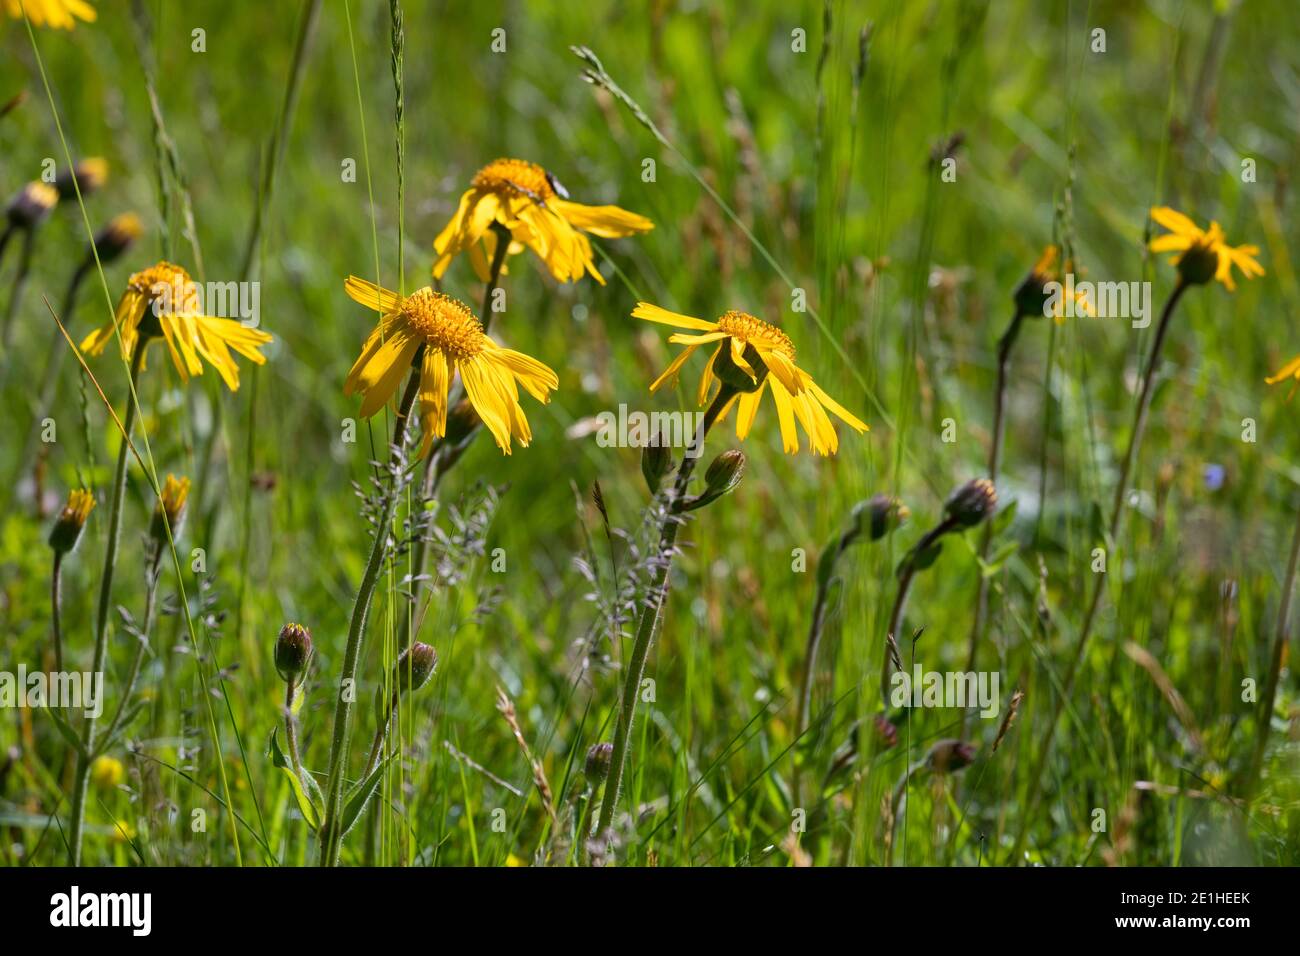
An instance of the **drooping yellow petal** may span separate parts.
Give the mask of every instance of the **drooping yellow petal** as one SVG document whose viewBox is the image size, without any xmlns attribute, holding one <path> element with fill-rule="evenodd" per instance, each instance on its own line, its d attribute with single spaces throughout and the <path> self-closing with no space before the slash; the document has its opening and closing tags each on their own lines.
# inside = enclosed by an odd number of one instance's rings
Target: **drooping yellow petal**
<svg viewBox="0 0 1300 956">
<path fill-rule="evenodd" d="M 833 399 L 814 382 L 810 378 L 808 385 L 816 400 L 851 427 L 860 433 L 869 430 L 869 426 L 855 416 Z"/>
<path fill-rule="evenodd" d="M 717 331 L 716 323 L 670 311 L 653 304 L 640 301 L 630 315 L 634 317 L 679 328 L 703 331 Z"/>
<path fill-rule="evenodd" d="M 784 451 L 789 454 L 797 453 L 799 448 L 791 395 L 779 381 L 769 379 L 770 390 L 777 408 L 778 418 Z"/>
<path fill-rule="evenodd" d="M 602 238 L 618 238 L 648 231 L 654 228 L 654 224 L 648 218 L 612 205 L 598 206 L 588 206 L 556 197 L 548 202 L 549 206 L 573 225 Z"/>
<path fill-rule="evenodd" d="M 484 364 L 478 355 L 458 361 L 457 365 L 470 402 L 504 454 L 511 455 L 511 412 L 484 373 Z"/>
<path fill-rule="evenodd" d="M 1178 251 L 1183 251 L 1190 247 L 1193 240 L 1190 236 L 1178 233 L 1168 233 L 1152 239 L 1148 248 L 1155 253 Z"/>
<path fill-rule="evenodd" d="M 650 391 L 653 393 L 667 381 L 675 381 L 681 368 L 699 346 L 692 345 L 680 352 L 672 361 L 666 369 L 650 386 Z"/>
<path fill-rule="evenodd" d="M 1284 365 L 1276 374 L 1265 378 L 1266 383 L 1271 385 L 1283 380 L 1300 374 L 1300 354 Z"/>
<path fill-rule="evenodd" d="M 1167 206 L 1151 207 L 1150 213 L 1151 219 L 1172 232 L 1193 237 L 1201 236 L 1202 232 L 1188 216 Z"/>
</svg>

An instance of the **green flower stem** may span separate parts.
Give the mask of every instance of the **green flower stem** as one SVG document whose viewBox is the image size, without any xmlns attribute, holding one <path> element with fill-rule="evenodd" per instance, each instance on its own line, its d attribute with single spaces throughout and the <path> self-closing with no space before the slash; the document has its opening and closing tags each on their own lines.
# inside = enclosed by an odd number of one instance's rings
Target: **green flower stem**
<svg viewBox="0 0 1300 956">
<path fill-rule="evenodd" d="M 63 552 L 54 549 L 51 578 L 51 602 L 53 639 L 55 658 L 55 671 L 61 673 L 63 670 L 63 659 L 61 625 L 61 575 Z"/>
<path fill-rule="evenodd" d="M 107 650 L 107 632 L 112 592 L 112 585 L 120 539 L 122 509 L 125 493 L 132 432 L 137 413 L 136 386 L 149 337 L 142 334 L 138 340 L 131 359 L 129 396 L 123 420 L 123 432 L 111 495 L 106 549 L 95 621 L 95 643 L 91 673 L 104 673 Z M 69 865 L 80 866 L 90 759 L 95 741 L 95 718 L 85 717 L 81 748 L 78 752 L 71 799 L 69 843 Z"/>
<path fill-rule="evenodd" d="M 1106 575 L 1098 573 L 1089 603 L 1043 738 L 1029 774 L 1025 810 L 1011 854 L 1011 861 L 1017 862 L 1023 853 L 1032 821 L 1042 796 L 1040 784 L 1065 704 L 1080 666 L 1085 657 L 1087 647 L 1106 582 Z M 1108 528 L 1109 538 L 1107 544 L 1117 551 L 1124 512 L 1123 507 L 1140 449 L 1150 408 L 1156 372 L 1173 313 L 1188 285 L 1180 278 L 1166 303 L 1158 322 L 1149 357 L 1144 372 L 1128 445 L 1115 491 Z M 1108 560 L 1114 565 L 1117 556 L 1112 554 Z"/>
<path fill-rule="evenodd" d="M 411 554 L 412 600 L 408 613 L 401 618 L 397 647 L 399 651 L 409 648 L 412 642 L 420 600 L 420 583 L 417 579 L 424 574 L 428 556 L 427 534 L 419 534 L 413 545 Z M 444 441 L 438 441 L 425 459 L 421 482 L 421 500 L 426 501 L 432 497 L 443 476 L 460 458 L 469 442 L 467 437 L 453 448 Z M 508 230 L 494 222 L 493 227 L 497 240 L 491 263 L 480 316 L 485 332 L 489 328 L 492 316 L 491 305 L 493 294 L 498 287 L 501 272 L 511 239 Z M 455 403 L 448 397 L 448 409 Z"/>
<path fill-rule="evenodd" d="M 952 516 L 947 516 L 924 535 L 905 556 L 899 570 L 899 586 L 889 619 L 883 656 L 880 680 L 881 702 L 882 709 L 888 709 L 889 693 L 889 682 L 891 674 L 891 638 L 896 647 L 903 614 L 912 583 L 918 570 L 915 561 L 916 557 L 930 548 L 946 534 L 958 527 L 958 523 Z"/>
<path fill-rule="evenodd" d="M 994 400 L 993 430 L 987 467 L 989 480 L 996 486 L 999 476 L 1005 428 L 1005 405 L 1010 352 L 1020 331 L 1024 315 L 1018 308 L 998 343 L 997 366 L 997 379 Z M 988 624 L 988 599 L 991 581 L 980 568 L 975 614 L 970 633 L 966 671 L 973 671 L 979 647 L 984 642 Z M 991 521 L 985 524 L 981 537 L 979 556 L 982 562 L 987 561 L 993 538 L 993 526 Z M 963 710 L 961 736 L 965 740 L 968 723 L 968 712 Z"/>
<path fill-rule="evenodd" d="M 291 676 L 286 682 L 285 717 L 286 741 L 293 770 L 301 779 L 302 773 L 296 727 L 293 715 L 293 706 L 297 688 L 297 680 Z"/>
<path fill-rule="evenodd" d="M 14 277 L 8 302 L 1 336 L 4 349 L 7 352 L 11 343 L 14 321 L 24 294 L 34 254 L 36 227 L 32 226 L 24 230 L 24 241 L 17 271 Z"/>
<path fill-rule="evenodd" d="M 665 599 L 673 550 L 687 497 L 687 486 L 701 454 L 707 434 L 736 391 L 723 382 L 718 394 L 710 405 L 692 442 L 685 452 L 659 531 L 659 565 L 647 591 L 630 659 L 627 663 L 619 717 L 614 740 L 610 771 L 606 781 L 596 832 L 600 840 L 611 826 L 624 774 L 629 739 L 646 660 Z"/>
<path fill-rule="evenodd" d="M 355 677 L 364 642 L 364 633 L 372 596 L 378 581 L 387 550 L 387 542 L 398 499 L 396 484 L 391 476 L 375 531 L 372 548 L 354 604 L 338 689 L 331 754 L 328 769 L 328 789 L 324 821 L 320 833 L 320 865 L 337 866 L 342 836 L 339 826 L 348 750 L 352 726 L 352 699 L 356 694 Z M 394 427 L 390 466 L 400 461 L 404 452 L 408 420 L 419 389 L 420 375 L 420 352 L 416 353 L 409 381 L 400 402 Z"/>
<path fill-rule="evenodd" d="M 819 564 L 818 584 L 805 654 L 804 666 L 798 700 L 796 723 L 796 738 L 802 738 L 807 729 L 817 657 L 824 628 L 831 582 L 834 576 L 828 571 L 823 573 Z M 827 568 L 832 568 L 861 532 L 861 526 L 855 522 L 839 536 L 834 546 L 819 559 Z M 792 795 L 795 806 L 802 806 L 801 793 L 801 762 L 796 759 L 792 779 Z"/>
</svg>

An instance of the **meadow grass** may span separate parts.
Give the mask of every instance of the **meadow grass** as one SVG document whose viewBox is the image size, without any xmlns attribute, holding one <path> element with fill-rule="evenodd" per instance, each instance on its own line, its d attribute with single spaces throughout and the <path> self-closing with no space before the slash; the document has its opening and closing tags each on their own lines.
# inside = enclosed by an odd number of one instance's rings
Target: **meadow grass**
<svg viewBox="0 0 1300 956">
<path fill-rule="evenodd" d="M 308 865 L 319 855 L 291 782 L 268 753 L 287 706 L 272 650 L 286 621 L 309 627 L 315 649 L 294 720 L 302 765 L 319 787 L 360 779 L 400 652 L 414 640 L 435 646 L 439 665 L 427 688 L 399 698 L 375 795 L 339 851 L 340 862 L 394 865 L 721 865 L 1294 864 L 1300 857 L 1297 697 L 1287 621 L 1300 481 L 1289 384 L 1263 384 L 1300 346 L 1288 317 L 1300 307 L 1289 244 L 1300 95 L 1299 39 L 1288 4 L 852 2 L 726 6 L 382 3 L 226 5 L 99 4 L 100 18 L 67 34 L 0 22 L 0 103 L 26 88 L 27 100 L 0 117 L 0 194 L 11 196 L 52 162 L 106 156 L 111 174 L 101 189 L 61 201 L 41 228 L 0 370 L 5 508 L 0 517 L 0 670 L 53 666 L 49 529 L 70 488 L 89 486 L 99 497 L 77 551 L 60 559 L 62 650 L 70 668 L 90 669 L 121 421 L 138 400 L 108 624 L 106 722 L 113 722 L 157 575 L 156 620 L 123 735 L 109 750 L 124 777 L 90 774 L 82 862 L 129 865 Z M 438 447 L 427 470 L 408 439 L 398 500 L 384 500 L 393 410 L 363 420 L 342 385 L 376 317 L 342 292 L 351 273 L 407 294 L 428 283 L 433 243 L 478 168 L 503 155 L 541 163 L 582 203 L 615 203 L 656 223 L 646 235 L 592 241 L 605 282 L 558 283 L 525 252 L 487 289 L 461 255 L 439 286 L 489 319 L 494 338 L 555 368 L 561 382 L 549 405 L 525 402 L 534 441 L 504 457 L 486 434 Z M 605 802 L 587 750 L 618 735 L 623 682 L 660 545 L 662 512 L 645 487 L 639 450 L 597 445 L 594 416 L 618 407 L 696 411 L 697 354 L 673 389 L 647 390 L 677 351 L 661 328 L 629 317 L 638 300 L 708 319 L 739 308 L 781 325 L 819 385 L 872 426 L 864 436 L 841 426 L 835 457 L 787 456 L 768 400 L 743 443 L 730 420 L 711 431 L 699 472 L 729 447 L 747 456 L 741 485 L 677 529 L 665 605 L 644 665 L 654 699 L 639 699 L 607 838 L 583 845 Z M 130 274 L 162 258 L 184 263 L 197 281 L 259 280 L 267 365 L 243 363 L 236 393 L 208 372 L 183 386 L 158 346 L 134 389 L 115 350 L 52 367 L 54 441 L 32 440 L 52 322 L 93 231 L 128 209 L 147 225 L 129 253 L 92 271 L 64 324 L 73 342 L 106 322 Z M 950 708 L 881 709 L 880 677 L 901 564 L 958 487 L 989 472 L 998 381 L 1005 381 L 997 513 L 987 525 L 953 534 L 911 585 L 894 635 L 902 669 L 997 671 L 1002 705 L 992 719 Z M 5 707 L 0 731 L 0 861 L 51 866 L 67 859 L 73 749 L 48 710 Z M 1170 322 L 1121 525 L 1108 529 L 1158 317 L 1178 273 L 1148 247 L 1150 207 L 1168 204 L 1261 249 L 1264 277 L 1189 289 Z M 1152 282 L 1153 322 L 1143 330 L 1120 318 L 1024 319 L 1004 362 L 998 352 L 1017 286 L 1050 242 L 1084 279 Z M 326 781 L 349 618 L 377 534 L 381 540 L 342 781 Z M 192 479 L 188 516 L 164 551 L 145 544 L 163 474 Z M 840 546 L 855 506 L 875 494 L 899 496 L 911 518 L 885 535 Z M 0 295 L 10 300 L 23 244 L 11 241 L 0 263 Z M 800 704 L 812 629 L 818 634 L 805 714 Z M 1100 600 L 1087 642 L 1078 640 L 1095 591 Z M 1258 718 L 1271 696 L 1271 734 Z"/>
</svg>

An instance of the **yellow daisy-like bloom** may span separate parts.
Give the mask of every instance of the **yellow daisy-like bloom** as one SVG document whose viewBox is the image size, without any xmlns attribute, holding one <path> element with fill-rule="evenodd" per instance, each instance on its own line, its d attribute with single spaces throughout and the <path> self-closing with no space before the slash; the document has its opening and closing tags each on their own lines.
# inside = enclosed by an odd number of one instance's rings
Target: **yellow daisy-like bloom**
<svg viewBox="0 0 1300 956">
<path fill-rule="evenodd" d="M 115 758 L 107 755 L 101 755 L 92 762 L 90 772 L 91 780 L 96 787 L 107 789 L 113 788 L 121 784 L 125 777 L 125 772 L 122 762 Z"/>
<path fill-rule="evenodd" d="M 70 492 L 66 503 L 59 516 L 59 521 L 74 524 L 79 531 L 86 523 L 90 513 L 96 505 L 96 501 L 92 492 L 86 489 L 75 489 Z"/>
<path fill-rule="evenodd" d="M 594 263 L 590 242 L 580 229 L 602 238 L 617 238 L 648 231 L 654 227 L 649 219 L 616 206 L 588 206 L 569 201 L 565 189 L 542 167 L 520 159 L 499 159 L 480 169 L 461 199 L 457 212 L 433 243 L 438 257 L 433 266 L 433 277 L 441 279 L 455 254 L 468 250 L 472 266 L 481 280 L 490 280 L 490 262 L 495 253 L 498 234 L 492 227 L 496 223 L 508 230 L 512 238 L 508 251 L 512 255 L 531 247 L 559 282 L 575 281 L 587 274 L 605 284 Z"/>
<path fill-rule="evenodd" d="M 446 436 L 448 394 L 455 374 L 459 373 L 469 401 L 503 453 L 510 455 L 512 438 L 527 448 L 532 436 L 519 399 L 516 381 L 536 399 L 548 404 L 550 392 L 558 387 L 558 378 L 551 368 L 522 353 L 501 347 L 488 336 L 470 309 L 460 301 L 424 287 L 406 298 L 352 275 L 345 282 L 346 293 L 357 302 L 382 314 L 382 319 L 366 341 L 347 378 L 343 393 L 364 395 L 360 415 L 370 418 L 392 398 L 419 352 L 420 370 L 419 399 L 423 439 L 419 455 L 426 455 L 434 436 Z"/>
<path fill-rule="evenodd" d="M 84 0 L 3 0 L 4 7 L 9 16 L 14 19 L 22 19 L 24 7 L 27 15 L 34 27 L 50 26 L 54 28 L 71 30 L 75 26 L 77 18 L 86 22 L 94 22 L 97 17 L 95 9 Z"/>
<path fill-rule="evenodd" d="M 1051 315 L 1057 324 L 1063 324 L 1066 317 L 1065 289 L 1052 301 L 1045 287 L 1050 283 L 1064 284 L 1066 273 L 1073 273 L 1073 264 L 1070 260 L 1059 266 L 1060 248 L 1054 244 L 1048 244 L 1036 264 L 1016 292 L 1017 305 L 1025 315 L 1040 316 Z M 1075 314 L 1096 315 L 1095 309 L 1085 292 L 1074 289 Z"/>
<path fill-rule="evenodd" d="M 141 334 L 163 336 L 175 366 L 183 381 L 204 371 L 200 356 L 213 366 L 230 389 L 236 391 L 239 384 L 238 368 L 231 353 L 231 349 L 259 365 L 266 361 L 257 348 L 273 339 L 271 335 L 230 319 L 212 317 L 201 314 L 199 288 L 183 268 L 164 261 L 131 276 L 117 307 L 115 320 L 87 336 L 80 345 L 83 352 L 97 356 L 115 336 L 114 327 L 119 328 L 124 358 L 130 357 Z"/>
<path fill-rule="evenodd" d="M 828 410 L 861 434 L 868 426 L 832 399 L 797 365 L 794 345 L 784 332 L 772 325 L 744 312 L 729 311 L 714 322 L 675 313 L 642 301 L 632 313 L 633 317 L 702 333 L 698 335 L 673 334 L 668 341 L 688 346 L 650 386 L 651 392 L 676 378 L 685 361 L 701 346 L 718 343 L 705 368 L 696 397 L 701 406 L 708 401 L 721 371 L 728 376 L 733 368 L 749 379 L 750 389 L 734 397 L 717 417 L 719 422 L 727 416 L 733 405 L 738 405 L 736 433 L 742 440 L 749 433 L 764 391 L 770 391 L 776 408 L 785 452 L 794 454 L 799 448 L 796 419 L 808 436 L 813 454 L 833 455 L 838 449 L 838 435 L 827 414 Z"/>
<path fill-rule="evenodd" d="M 1153 207 L 1150 211 L 1151 219 L 1171 232 L 1150 240 L 1149 247 L 1152 252 L 1179 252 L 1170 261 L 1179 268 L 1180 275 L 1188 284 L 1202 284 L 1212 279 L 1222 282 L 1230 292 L 1236 288 L 1231 269 L 1236 266 L 1247 279 L 1264 275 L 1265 271 L 1256 259 L 1260 249 L 1255 245 L 1229 246 L 1225 241 L 1225 235 L 1217 222 L 1212 221 L 1207 230 L 1202 230 L 1187 216 L 1169 207 Z"/>
</svg>

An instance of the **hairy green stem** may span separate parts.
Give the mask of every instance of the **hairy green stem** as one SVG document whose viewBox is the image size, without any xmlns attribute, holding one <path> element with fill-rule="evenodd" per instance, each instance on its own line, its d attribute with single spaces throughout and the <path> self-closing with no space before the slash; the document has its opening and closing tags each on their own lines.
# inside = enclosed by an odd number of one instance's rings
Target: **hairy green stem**
<svg viewBox="0 0 1300 956">
<path fill-rule="evenodd" d="M 627 663 L 619 717 L 613 744 L 613 751 L 596 830 L 596 839 L 604 839 L 611 826 L 624 775 L 629 739 L 646 660 L 665 599 L 675 543 L 687 499 L 687 486 L 701 454 L 707 434 L 736 392 L 724 383 L 707 411 L 691 444 L 685 451 L 659 530 L 658 566 L 646 594 L 630 658 Z"/>
<path fill-rule="evenodd" d="M 54 550 L 51 577 L 51 602 L 53 639 L 55 658 L 55 671 L 63 673 L 63 655 L 61 625 L 61 576 L 63 552 L 59 550 Z"/>
<path fill-rule="evenodd" d="M 398 497 L 396 478 L 391 475 L 376 525 L 372 548 L 353 607 L 339 684 L 328 773 L 325 819 L 320 832 L 321 866 L 337 865 L 342 836 L 340 815 L 352 721 L 352 703 L 356 692 L 355 677 L 364 642 L 364 633 L 372 596 L 379 578 L 387 550 L 387 543 Z M 416 353 L 411 374 L 397 412 L 389 464 L 395 466 L 403 459 L 408 421 L 420 384 L 420 352 Z"/>
<path fill-rule="evenodd" d="M 2 334 L 2 343 L 6 353 L 11 343 L 14 321 L 24 294 L 34 253 L 36 227 L 32 226 L 24 230 L 24 242 L 17 272 L 15 273 L 7 306 Z"/>
<path fill-rule="evenodd" d="M 998 343 L 997 364 L 997 377 L 994 400 L 993 429 L 987 468 L 989 480 L 996 486 L 999 476 L 1005 427 L 1005 406 L 1010 352 L 1019 334 L 1024 315 L 1018 308 Z M 991 580 L 980 567 L 975 614 L 970 632 L 966 671 L 974 671 L 978 649 L 984 641 L 988 624 L 988 600 Z M 982 531 L 979 554 L 981 562 L 987 562 L 993 536 L 993 525 L 991 521 L 986 523 Z M 969 712 L 963 709 L 960 737 L 965 739 L 968 726 Z"/>
<path fill-rule="evenodd" d="M 110 741 L 119 728 L 125 716 L 140 675 L 156 618 L 157 594 L 163 550 L 162 544 L 155 542 L 152 555 L 146 569 L 146 593 L 145 614 L 123 693 L 113 716 L 100 739 L 105 742 Z"/>
<path fill-rule="evenodd" d="M 897 647 L 898 633 L 909 592 L 917 570 L 915 559 L 935 544 L 944 535 L 957 528 L 959 523 L 948 515 L 923 536 L 904 558 L 899 573 L 899 585 L 888 623 L 880 678 L 881 704 L 883 709 L 888 709 L 889 693 L 889 682 L 891 674 L 891 646 Z"/>
</svg>

